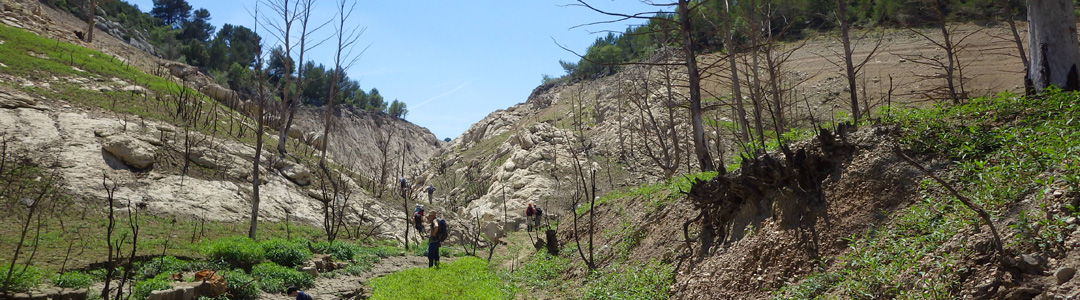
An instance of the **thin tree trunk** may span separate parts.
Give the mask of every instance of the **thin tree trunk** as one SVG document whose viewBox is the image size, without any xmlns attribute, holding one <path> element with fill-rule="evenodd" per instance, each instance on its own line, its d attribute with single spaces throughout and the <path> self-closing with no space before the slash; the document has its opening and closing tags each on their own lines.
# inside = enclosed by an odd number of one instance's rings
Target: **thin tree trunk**
<svg viewBox="0 0 1080 300">
<path fill-rule="evenodd" d="M 845 65 L 845 75 L 848 82 L 849 94 L 852 115 L 852 119 L 856 124 L 861 118 L 861 112 L 858 103 L 857 87 L 855 69 L 853 59 L 853 52 L 850 41 L 850 23 L 847 17 L 847 3 L 843 0 L 836 0 L 838 19 L 840 24 L 841 36 L 841 40 L 843 47 L 843 57 Z"/>
<path fill-rule="evenodd" d="M 700 71 L 698 70 L 695 53 L 693 49 L 692 30 L 689 8 L 689 0 L 679 0 L 679 4 L 678 8 L 679 12 L 683 47 L 686 63 L 689 83 L 690 109 L 694 146 L 695 153 L 702 171 L 714 171 L 715 169 L 705 141 L 703 123 L 701 102 L 700 79 Z"/>
<path fill-rule="evenodd" d="M 252 204 L 249 230 L 248 237 L 254 241 L 256 238 L 257 224 L 260 200 L 260 188 L 259 169 L 263 140 L 264 131 L 263 122 L 263 105 L 261 102 L 256 109 L 256 143 L 253 162 L 252 177 L 253 192 L 252 199 Z"/>
<path fill-rule="evenodd" d="M 740 129 L 741 137 L 741 142 L 745 143 L 750 140 L 749 127 L 749 123 L 747 119 L 740 83 L 738 68 L 736 62 L 736 52 L 734 48 L 734 34 L 731 19 L 730 2 L 725 0 L 725 12 L 728 14 L 725 17 L 725 47 L 728 53 L 728 61 L 731 75 L 733 95 L 735 102 L 737 117 Z"/>
</svg>

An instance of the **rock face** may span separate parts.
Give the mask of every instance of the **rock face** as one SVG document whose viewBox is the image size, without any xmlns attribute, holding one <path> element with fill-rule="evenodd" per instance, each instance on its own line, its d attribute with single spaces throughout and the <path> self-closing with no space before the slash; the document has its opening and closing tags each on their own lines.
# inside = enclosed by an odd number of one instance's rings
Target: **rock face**
<svg viewBox="0 0 1080 300">
<path fill-rule="evenodd" d="M 47 103 L 37 103 L 42 108 L 0 108 L 0 134 L 10 142 L 9 146 L 30 150 L 44 157 L 56 157 L 70 193 L 93 203 L 98 203 L 107 196 L 101 188 L 102 174 L 108 174 L 110 181 L 120 183 L 116 195 L 117 205 L 142 204 L 150 211 L 179 217 L 223 221 L 245 221 L 250 213 L 252 156 L 255 148 L 234 141 L 208 138 L 192 132 L 193 139 L 206 141 L 188 150 L 183 149 L 184 131 L 171 125 L 144 120 L 122 122 L 108 115 L 99 117 L 77 109 L 52 106 Z M 261 196 L 260 219 L 272 221 L 284 220 L 287 212 L 294 222 L 317 224 L 322 221 L 321 202 L 309 196 L 305 186 L 316 179 L 306 166 L 275 156 L 271 151 L 265 151 L 262 160 L 260 192 Z M 392 213 L 365 193 L 355 193 L 351 204 L 358 208 L 367 207 L 369 221 L 381 222 Z M 184 161 L 184 155 L 194 164 L 213 172 L 214 176 L 197 176 L 178 173 L 177 169 Z M 400 230 L 386 229 L 392 235 Z M 171 159 L 162 158 L 171 152 Z M 355 183 L 347 182 L 357 191 Z M 387 228 L 397 225 L 388 222 Z"/>
<path fill-rule="evenodd" d="M 97 15 L 95 18 L 95 27 L 104 32 L 123 41 L 125 41 L 130 45 L 152 55 L 158 55 L 155 47 L 150 44 L 147 38 L 149 35 L 146 31 L 129 30 L 118 23 L 107 20 L 102 15 Z"/>
<path fill-rule="evenodd" d="M 0 108 L 14 109 L 15 108 L 26 108 L 43 109 L 37 106 L 37 101 L 29 96 L 21 92 L 10 90 L 5 87 L 0 87 Z"/>
</svg>

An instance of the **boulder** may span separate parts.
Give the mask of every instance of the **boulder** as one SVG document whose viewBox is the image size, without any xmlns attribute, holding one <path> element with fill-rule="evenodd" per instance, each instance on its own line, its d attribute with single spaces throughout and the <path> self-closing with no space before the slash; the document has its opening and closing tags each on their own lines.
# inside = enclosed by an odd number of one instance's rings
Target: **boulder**
<svg viewBox="0 0 1080 300">
<path fill-rule="evenodd" d="M 1057 280 L 1057 284 L 1062 284 L 1069 281 L 1074 277 L 1076 273 L 1076 268 L 1063 267 L 1058 269 L 1054 273 L 1054 275 Z"/>
<path fill-rule="evenodd" d="M 278 159 L 274 161 L 274 167 L 279 170 L 284 177 L 297 184 L 303 186 L 310 184 L 313 176 L 311 171 L 303 165 L 299 164 L 287 159 Z"/>
<path fill-rule="evenodd" d="M 141 86 L 134 85 L 130 85 L 128 86 L 123 87 L 119 90 L 126 92 L 129 92 L 137 94 L 145 94 L 147 91 L 147 89 Z"/>
<path fill-rule="evenodd" d="M 127 135 L 113 135 L 105 138 L 103 145 L 103 150 L 111 154 L 122 161 L 127 166 L 137 169 L 146 169 L 153 166 L 155 158 L 155 150 L 153 146 L 148 143 Z"/>
</svg>

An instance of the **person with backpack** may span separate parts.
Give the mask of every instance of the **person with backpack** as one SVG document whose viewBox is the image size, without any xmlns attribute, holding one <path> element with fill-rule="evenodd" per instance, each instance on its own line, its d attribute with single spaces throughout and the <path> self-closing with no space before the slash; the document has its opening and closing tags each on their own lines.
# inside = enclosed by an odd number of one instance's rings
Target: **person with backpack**
<svg viewBox="0 0 1080 300">
<path fill-rule="evenodd" d="M 435 191 L 435 187 L 434 189 L 433 184 L 429 184 L 429 187 L 426 188 L 426 191 L 428 196 L 429 204 L 432 204 L 432 200 L 433 192 Z"/>
<path fill-rule="evenodd" d="M 532 202 L 531 204 L 531 202 L 527 204 L 526 213 L 526 218 L 527 230 L 532 232 L 533 228 L 533 224 L 532 220 L 534 215 L 535 215 L 535 209 Z"/>
<path fill-rule="evenodd" d="M 438 267 L 440 258 L 439 249 L 448 236 L 448 232 L 449 230 L 447 222 L 441 218 L 437 218 L 437 212 L 433 211 L 429 213 L 428 218 L 431 225 L 431 234 L 429 238 L 429 243 L 427 252 L 427 256 L 429 261 L 429 267 Z"/>
<path fill-rule="evenodd" d="M 414 226 L 418 232 L 421 236 L 424 232 L 423 219 L 425 211 L 424 210 L 424 206 L 421 204 L 416 204 L 414 209 L 413 220 Z"/>
<path fill-rule="evenodd" d="M 534 222 L 533 228 L 535 228 L 538 232 L 540 229 L 543 213 L 542 211 L 538 206 L 534 206 L 534 217 L 532 221 Z"/>
<path fill-rule="evenodd" d="M 400 193 L 402 197 L 405 197 L 406 195 L 407 182 L 405 178 L 404 177 L 400 177 L 399 181 L 400 183 Z"/>
</svg>

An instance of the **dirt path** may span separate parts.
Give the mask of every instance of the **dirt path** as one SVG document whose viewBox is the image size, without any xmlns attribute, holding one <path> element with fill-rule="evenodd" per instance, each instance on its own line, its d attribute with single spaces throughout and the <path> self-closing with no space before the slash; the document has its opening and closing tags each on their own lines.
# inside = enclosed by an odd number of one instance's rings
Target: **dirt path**
<svg viewBox="0 0 1080 300">
<path fill-rule="evenodd" d="M 340 274 L 332 278 L 320 276 L 315 279 L 315 286 L 304 291 L 315 299 L 323 300 L 338 299 L 364 299 L 370 296 L 370 291 L 366 285 L 370 279 L 381 277 L 396 272 L 413 268 L 427 268 L 427 259 L 422 256 L 416 256 L 407 253 L 403 256 L 392 256 L 384 258 L 374 265 L 372 269 L 359 276 Z M 290 300 L 294 298 L 279 294 L 262 293 L 259 299 Z M 451 262 L 454 258 L 442 258 L 443 263 Z"/>
</svg>

